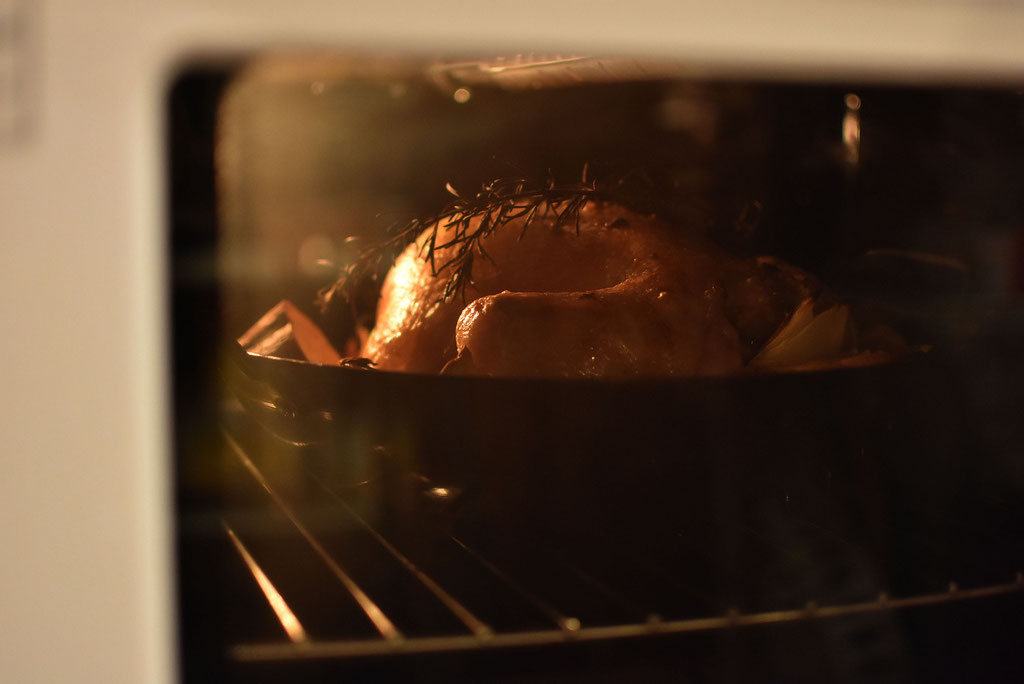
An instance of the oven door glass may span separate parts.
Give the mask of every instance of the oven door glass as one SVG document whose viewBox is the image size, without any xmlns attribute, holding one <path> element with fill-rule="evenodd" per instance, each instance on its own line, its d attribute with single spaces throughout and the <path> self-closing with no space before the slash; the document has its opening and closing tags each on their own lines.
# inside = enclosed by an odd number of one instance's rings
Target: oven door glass
<svg viewBox="0 0 1024 684">
<path fill-rule="evenodd" d="M 570 55 L 519 55 L 473 61 L 291 53 L 184 70 L 168 97 L 179 593 L 186 681 L 353 677 L 440 681 L 670 680 L 682 675 L 708 681 L 1007 681 L 1024 675 L 1017 642 L 1024 629 L 1024 476 L 1019 408 L 1024 404 L 1024 201 L 1019 170 L 1024 160 L 1024 96 L 1017 87 L 693 79 L 683 65 Z M 656 231 L 686 264 L 745 264 L 744 280 L 715 269 L 692 302 L 720 301 L 736 340 L 705 343 L 703 355 L 734 345 L 733 363 L 721 372 L 528 372 L 566 366 L 561 340 L 613 339 L 629 358 L 685 348 L 689 327 L 659 348 L 644 337 L 563 322 L 577 304 L 521 319 L 526 333 L 501 332 L 495 345 L 533 356 L 514 373 L 402 372 L 366 355 L 388 261 L 436 217 L 473 214 L 495 230 L 524 230 L 505 252 L 534 249 L 524 268 L 554 283 L 567 272 L 597 274 Z M 564 243 L 592 238 L 595 206 L 629 217 L 607 250 L 556 263 L 531 242 L 553 230 Z M 764 369 L 765 349 L 816 327 L 837 338 L 829 352 Z M 473 267 L 442 299 L 457 313 L 482 295 Z M 761 299 L 736 314 L 728 305 L 748 283 L 769 283 Z M 533 206 L 542 214 L 532 226 L 507 214 Z M 490 257 L 483 241 L 471 252 L 484 269 Z M 620 325 L 632 325 L 641 313 L 613 314 Z"/>
</svg>

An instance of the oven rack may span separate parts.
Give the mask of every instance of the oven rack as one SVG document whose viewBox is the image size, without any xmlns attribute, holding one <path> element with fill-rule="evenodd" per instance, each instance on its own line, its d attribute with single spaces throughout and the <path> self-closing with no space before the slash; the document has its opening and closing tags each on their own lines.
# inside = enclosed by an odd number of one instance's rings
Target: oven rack
<svg viewBox="0 0 1024 684">
<path fill-rule="evenodd" d="M 682 620 L 662 621 L 655 616 L 646 623 L 591 627 L 580 627 L 574 630 L 559 629 L 501 634 L 470 635 L 346 641 L 310 641 L 303 639 L 277 643 L 241 644 L 232 648 L 231 654 L 236 660 L 252 662 L 316 658 L 336 658 L 460 651 L 487 648 L 509 648 L 659 636 L 748 626 L 776 624 L 831 617 L 840 617 L 873 612 L 940 604 L 948 602 L 999 596 L 1024 590 L 1024 581 L 1018 579 L 1009 584 L 895 599 L 882 597 L 873 602 L 820 607 L 811 605 L 800 609 L 748 614 L 733 613 L 725 616 Z"/>
<path fill-rule="evenodd" d="M 682 601 L 688 612 L 652 610 L 620 588 L 570 562 L 556 561 L 562 572 L 579 580 L 571 590 L 587 597 L 582 603 L 575 595 L 570 605 L 604 605 L 595 619 L 558 603 L 567 584 L 544 586 L 544 571 L 524 577 L 433 520 L 415 528 L 413 546 L 421 550 L 416 558 L 383 530 L 394 525 L 373 495 L 359 502 L 363 487 L 336 484 L 309 469 L 302 459 L 300 447 L 279 443 L 267 433 L 237 424 L 224 430 L 224 466 L 237 486 L 248 493 L 221 512 L 218 531 L 249 585 L 255 584 L 270 611 L 260 629 L 234 639 L 227 655 L 237 662 L 255 662 L 346 658 L 501 649 L 622 640 L 844 618 L 886 615 L 898 610 L 1005 596 L 1024 592 L 1024 571 L 1006 572 L 1006 581 L 962 588 L 956 582 L 910 595 L 891 595 L 884 590 L 865 597 L 865 583 L 860 581 L 857 600 L 818 602 L 810 598 L 785 606 L 764 610 L 723 609 L 706 595 L 696 602 Z M 481 578 L 531 616 L 521 621 L 493 620 L 461 595 L 466 584 L 438 577 L 439 569 L 450 569 L 452 557 L 471 570 L 466 574 Z M 675 583 L 662 574 L 657 593 L 699 594 L 694 588 Z M 323 593 L 323 603 L 307 596 L 312 575 L 328 579 L 335 586 L 314 588 L 312 594 Z M 442 560 L 422 551 L 443 543 L 450 547 Z M 386 599 L 397 592 L 402 598 L 385 607 Z M 367 510 L 383 523 L 370 522 Z M 409 542 L 408 531 L 397 536 Z"/>
</svg>

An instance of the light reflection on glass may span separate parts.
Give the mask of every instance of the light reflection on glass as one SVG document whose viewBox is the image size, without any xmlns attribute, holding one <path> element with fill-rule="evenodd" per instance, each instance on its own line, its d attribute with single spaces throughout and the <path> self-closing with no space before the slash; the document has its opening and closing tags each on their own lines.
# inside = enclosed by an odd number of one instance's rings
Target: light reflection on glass
<svg viewBox="0 0 1024 684">
<path fill-rule="evenodd" d="M 471 97 L 471 91 L 466 88 L 458 88 L 453 94 L 453 98 L 455 102 L 461 104 L 465 103 L 469 101 Z"/>
<path fill-rule="evenodd" d="M 842 138 L 847 163 L 855 167 L 859 162 L 859 152 L 861 135 L 859 114 L 862 103 L 861 99 L 857 94 L 849 93 L 844 98 L 846 109 L 843 119 L 842 130 Z"/>
<path fill-rule="evenodd" d="M 324 263 L 333 264 L 337 257 L 337 251 L 333 240 L 330 236 L 320 233 L 313 233 L 307 237 L 300 243 L 297 256 L 299 269 L 309 275 L 317 275 L 323 271 Z"/>
</svg>

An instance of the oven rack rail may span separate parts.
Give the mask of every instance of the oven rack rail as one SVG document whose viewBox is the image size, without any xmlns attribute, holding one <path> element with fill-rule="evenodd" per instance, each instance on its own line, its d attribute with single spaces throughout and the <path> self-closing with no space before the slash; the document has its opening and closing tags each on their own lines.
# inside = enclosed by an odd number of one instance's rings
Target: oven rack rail
<svg viewBox="0 0 1024 684">
<path fill-rule="evenodd" d="M 464 628 L 462 634 L 406 635 L 353 577 L 333 552 L 327 549 L 303 521 L 295 507 L 227 429 L 223 432 L 228 456 L 244 469 L 339 583 L 377 633 L 369 638 L 312 638 L 268 572 L 264 570 L 259 554 L 248 548 L 227 518 L 220 518 L 222 530 L 269 605 L 288 640 L 237 643 L 229 648 L 229 657 L 240 662 L 346 658 L 545 646 L 578 642 L 596 642 L 700 632 L 853 616 L 1024 593 L 1024 572 L 1018 571 L 1005 582 L 973 587 L 961 587 L 953 581 L 942 591 L 895 597 L 881 591 L 873 600 L 819 605 L 812 601 L 791 609 L 748 612 L 731 609 L 726 614 L 667 620 L 652 612 L 645 619 L 620 621 L 614 624 L 584 624 L 549 603 L 458 538 L 450 538 L 464 550 L 467 558 L 478 564 L 548 619 L 549 628 L 502 631 L 495 629 L 407 557 L 325 483 L 320 484 L 333 499 L 337 507 L 403 567 L 409 581 L 422 585 Z"/>
<path fill-rule="evenodd" d="M 1024 580 L 1019 575 L 1012 583 L 962 590 L 954 588 L 947 592 L 899 598 L 880 596 L 877 601 L 831 606 L 808 605 L 801 609 L 745 614 L 736 612 L 717 617 L 662 621 L 653 616 L 647 623 L 588 627 L 580 627 L 575 630 L 560 629 L 480 635 L 462 635 L 391 640 L 321 641 L 293 640 L 289 642 L 262 644 L 244 644 L 233 647 L 231 654 L 236 660 L 252 662 L 316 658 L 337 658 L 458 651 L 485 648 L 511 648 L 668 635 L 760 625 L 766 625 L 852 615 L 999 596 L 1024 591 Z"/>
</svg>

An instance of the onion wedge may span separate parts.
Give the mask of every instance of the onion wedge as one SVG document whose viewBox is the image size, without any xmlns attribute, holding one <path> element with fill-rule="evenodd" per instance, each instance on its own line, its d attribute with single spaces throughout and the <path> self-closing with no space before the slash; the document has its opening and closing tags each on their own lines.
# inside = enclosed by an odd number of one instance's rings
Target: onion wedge
<svg viewBox="0 0 1024 684">
<path fill-rule="evenodd" d="M 851 319 L 848 305 L 836 305 L 815 315 L 813 299 L 804 299 L 787 322 L 781 326 L 760 351 L 750 362 L 750 366 L 757 368 L 773 368 L 794 366 L 837 358 L 848 350 L 848 341 L 851 335 Z"/>
</svg>

